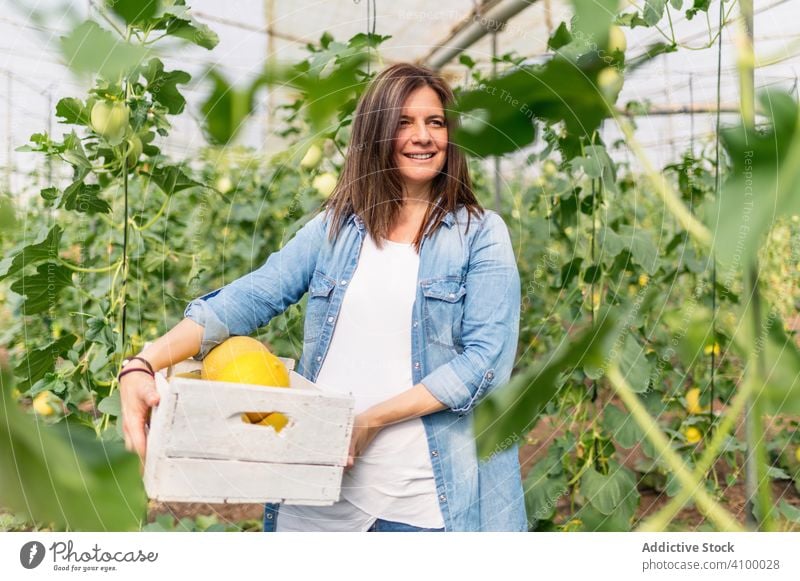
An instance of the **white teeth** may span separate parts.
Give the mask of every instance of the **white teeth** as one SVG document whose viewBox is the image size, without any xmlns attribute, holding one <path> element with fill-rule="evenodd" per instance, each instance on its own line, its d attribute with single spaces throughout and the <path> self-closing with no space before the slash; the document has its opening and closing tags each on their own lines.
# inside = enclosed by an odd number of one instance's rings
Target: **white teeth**
<svg viewBox="0 0 800 581">
<path fill-rule="evenodd" d="M 405 154 L 406 156 L 411 158 L 414 159 L 418 159 L 423 160 L 432 158 L 434 155 L 434 153 L 429 153 L 425 154 Z"/>
</svg>

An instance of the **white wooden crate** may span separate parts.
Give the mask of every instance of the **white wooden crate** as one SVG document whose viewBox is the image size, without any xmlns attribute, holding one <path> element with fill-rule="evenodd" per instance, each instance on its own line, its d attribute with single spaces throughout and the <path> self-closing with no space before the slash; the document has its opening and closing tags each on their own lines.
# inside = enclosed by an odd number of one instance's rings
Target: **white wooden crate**
<svg viewBox="0 0 800 581">
<path fill-rule="evenodd" d="M 200 370 L 202 363 L 188 359 L 167 370 L 166 377 L 160 373 L 155 374 L 161 402 L 152 412 L 145 465 L 144 482 L 148 497 L 162 501 L 229 503 L 282 502 L 288 504 L 329 505 L 339 500 L 342 476 L 348 453 L 354 417 L 354 402 L 352 396 L 323 392 L 294 370 L 294 360 L 281 358 L 289 370 L 290 388 L 255 386 L 179 377 L 175 374 Z M 244 423 L 241 419 L 242 412 L 281 412 L 289 418 L 289 423 L 278 433 L 271 427 Z"/>
</svg>

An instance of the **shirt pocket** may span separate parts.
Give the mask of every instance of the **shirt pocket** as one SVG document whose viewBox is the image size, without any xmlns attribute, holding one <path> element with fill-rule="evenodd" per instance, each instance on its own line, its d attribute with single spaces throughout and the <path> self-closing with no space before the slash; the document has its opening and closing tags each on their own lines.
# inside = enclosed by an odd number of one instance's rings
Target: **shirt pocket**
<svg viewBox="0 0 800 581">
<path fill-rule="evenodd" d="M 461 333 L 466 287 L 461 277 L 453 276 L 447 276 L 424 280 L 420 282 L 424 301 L 423 311 L 426 340 L 431 343 L 455 349 L 459 351 L 463 350 Z"/>
<path fill-rule="evenodd" d="M 306 309 L 304 329 L 304 342 L 312 342 L 317 340 L 323 327 L 330 305 L 330 303 L 336 283 L 335 279 L 317 270 L 313 274 L 308 293 L 309 294 Z"/>
</svg>

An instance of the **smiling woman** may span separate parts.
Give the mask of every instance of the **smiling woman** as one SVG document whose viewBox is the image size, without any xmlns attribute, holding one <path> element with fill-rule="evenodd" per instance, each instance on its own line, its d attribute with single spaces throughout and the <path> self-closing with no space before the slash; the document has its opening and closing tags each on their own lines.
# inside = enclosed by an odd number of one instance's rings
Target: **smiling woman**
<svg viewBox="0 0 800 581">
<path fill-rule="evenodd" d="M 309 293 L 305 316 L 303 352 L 296 371 L 325 391 L 352 394 L 356 415 L 339 501 L 330 506 L 265 505 L 264 531 L 527 531 L 517 445 L 513 444 L 482 461 L 477 458 L 471 411 L 490 390 L 509 381 L 519 334 L 520 281 L 507 227 L 497 213 L 481 209 L 472 190 L 465 157 L 450 139 L 457 122 L 450 112 L 454 94 L 439 76 L 422 67 L 401 63 L 387 68 L 372 81 L 356 109 L 344 170 L 327 201 L 326 210 L 313 218 L 259 269 L 191 302 L 184 313 L 191 328 L 169 334 L 141 354 L 160 366 L 170 351 L 181 351 L 172 341 L 188 344 L 199 360 L 230 335 L 248 335 Z M 123 382 L 123 405 L 128 405 L 131 388 Z"/>
<path fill-rule="evenodd" d="M 401 63 L 386 69 L 374 79 L 360 100 L 353 126 L 349 150 L 339 182 L 328 203 L 334 218 L 331 240 L 336 236 L 347 217 L 353 213 L 359 215 L 380 248 L 383 239 L 412 242 L 417 251 L 426 228 L 430 231 L 438 226 L 445 214 L 464 206 L 470 215 L 478 215 L 481 209 L 473 193 L 464 153 L 449 139 L 457 126 L 457 118 L 450 109 L 454 101 L 452 90 L 440 77 L 424 67 Z"/>
<path fill-rule="evenodd" d="M 448 132 L 441 100 L 435 91 L 427 86 L 413 90 L 404 104 L 395 141 L 395 163 L 407 189 L 407 193 L 412 197 L 424 199 L 429 193 L 430 183 L 441 171 L 445 163 L 448 138 Z"/>
</svg>

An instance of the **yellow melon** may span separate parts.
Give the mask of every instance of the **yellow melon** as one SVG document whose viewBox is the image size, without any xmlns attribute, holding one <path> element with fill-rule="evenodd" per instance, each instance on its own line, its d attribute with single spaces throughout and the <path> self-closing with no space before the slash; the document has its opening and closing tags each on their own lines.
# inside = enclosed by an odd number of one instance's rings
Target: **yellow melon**
<svg viewBox="0 0 800 581">
<path fill-rule="evenodd" d="M 285 365 L 260 342 L 248 337 L 231 337 L 215 348 L 203 359 L 202 379 L 218 381 L 289 388 L 289 375 Z M 248 412 L 242 415 L 242 421 L 252 424 L 271 425 L 278 433 L 289 423 L 285 415 L 275 412 Z"/>
</svg>

